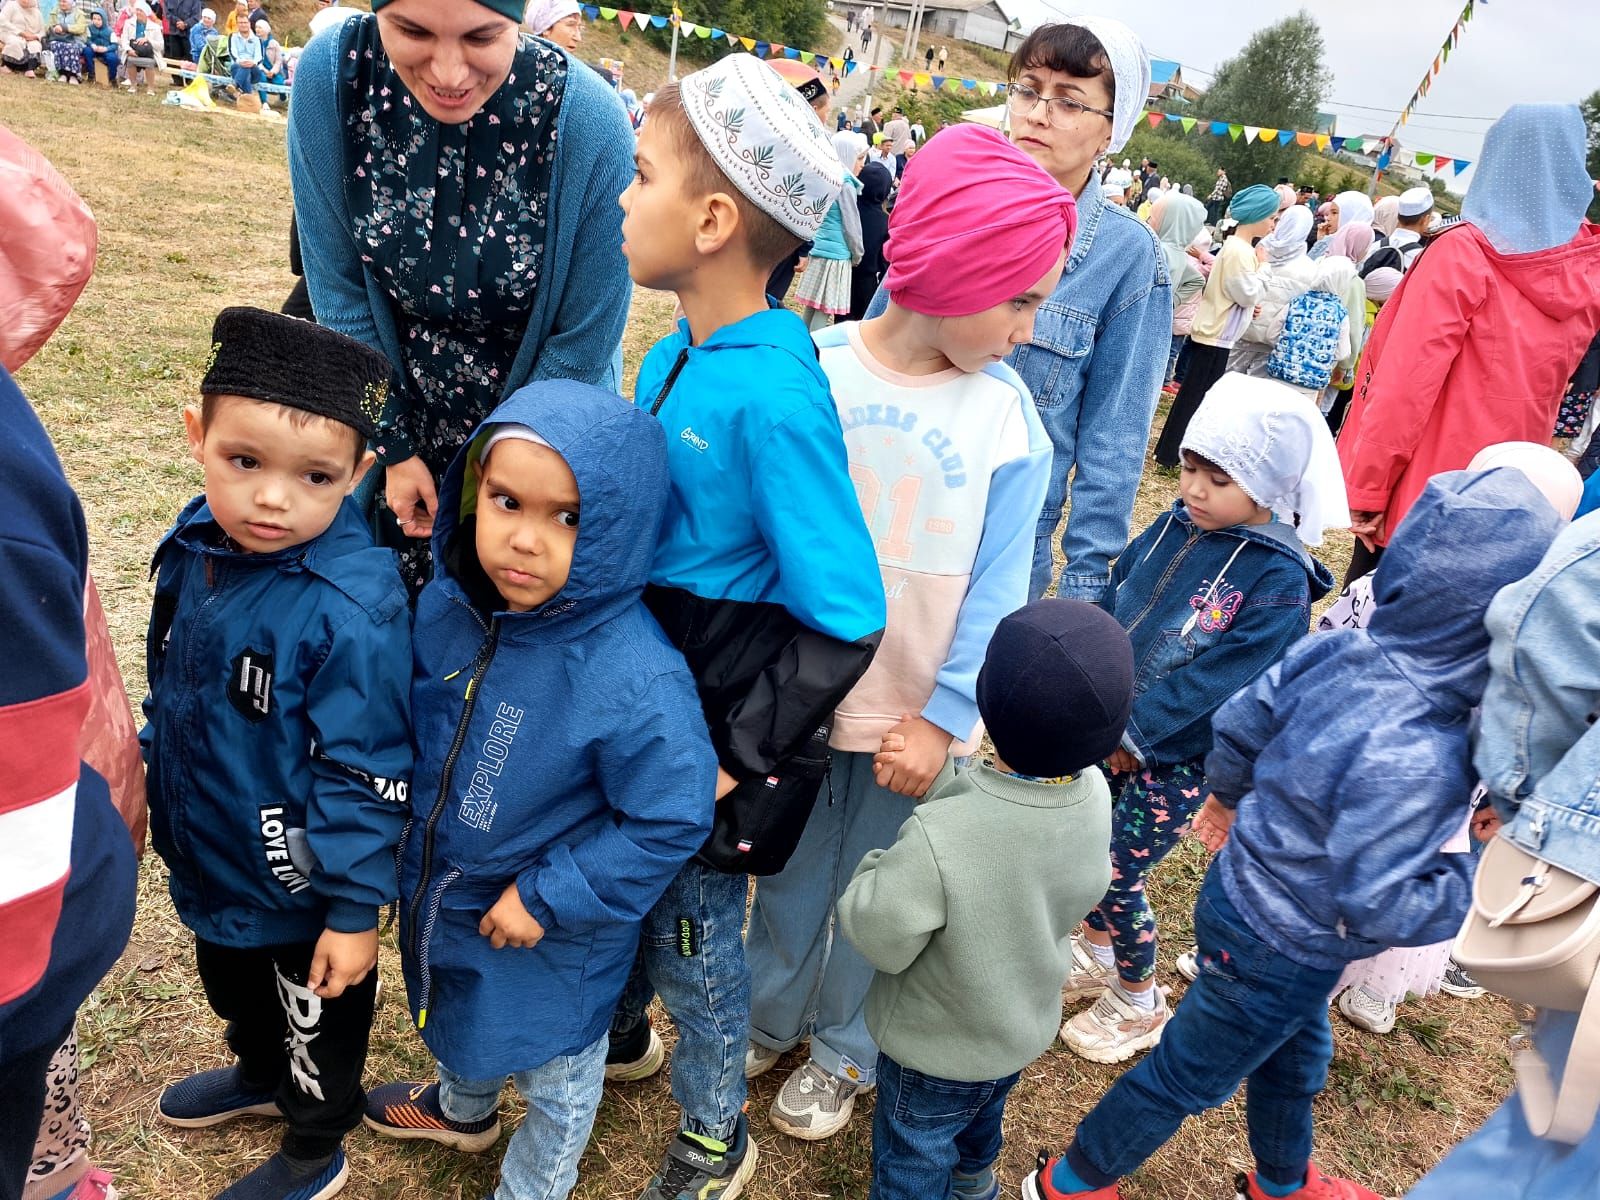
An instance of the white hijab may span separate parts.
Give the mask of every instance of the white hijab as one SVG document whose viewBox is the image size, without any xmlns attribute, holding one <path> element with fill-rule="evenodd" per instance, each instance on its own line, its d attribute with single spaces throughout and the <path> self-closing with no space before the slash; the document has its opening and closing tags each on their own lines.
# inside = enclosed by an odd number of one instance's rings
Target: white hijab
<svg viewBox="0 0 1600 1200">
<path fill-rule="evenodd" d="M 1112 18 L 1097 16 L 1075 16 L 1062 23 L 1085 29 L 1100 42 L 1111 68 L 1115 83 L 1111 140 L 1107 151 L 1114 153 L 1125 146 L 1143 116 L 1152 81 L 1150 59 L 1140 39 L 1128 25 Z M 1124 159 L 1123 167 L 1130 166 Z"/>
<path fill-rule="evenodd" d="M 1374 216 L 1373 201 L 1364 193 L 1355 191 L 1346 191 L 1337 194 L 1333 199 L 1338 208 L 1338 228 L 1342 229 L 1352 224 L 1359 223 L 1372 224 Z"/>
<path fill-rule="evenodd" d="M 1298 516 L 1297 534 L 1304 545 L 1320 546 L 1325 529 L 1347 529 L 1351 521 L 1343 475 L 1335 443 L 1324 418 L 1314 403 L 1286 385 L 1274 380 L 1229 372 L 1209 390 L 1182 439 L 1182 448 L 1208 459 L 1228 474 L 1253 501 L 1272 510 L 1279 519 L 1292 526 Z"/>
<path fill-rule="evenodd" d="M 1293 205 L 1280 213 L 1275 229 L 1262 240 L 1268 250 L 1270 263 L 1275 266 L 1291 261 L 1308 253 L 1307 238 L 1311 231 L 1314 221 L 1313 215 L 1306 205 Z"/>
</svg>

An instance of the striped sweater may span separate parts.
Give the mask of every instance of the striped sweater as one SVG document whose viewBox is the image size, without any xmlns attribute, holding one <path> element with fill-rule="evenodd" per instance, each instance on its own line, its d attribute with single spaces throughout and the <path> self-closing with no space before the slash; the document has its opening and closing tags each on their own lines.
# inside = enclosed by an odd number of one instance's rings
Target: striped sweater
<svg viewBox="0 0 1600 1200">
<path fill-rule="evenodd" d="M 0 447 L 0 629 L 5 630 L 6 662 L 0 670 L 0 1062 L 63 1035 L 79 1005 L 126 944 L 134 907 L 134 855 L 126 829 L 110 802 L 105 783 L 78 758 L 79 733 L 89 707 L 83 609 L 88 544 L 82 511 L 38 419 L 8 374 L 0 368 L 0 426 L 8 432 Z"/>
</svg>

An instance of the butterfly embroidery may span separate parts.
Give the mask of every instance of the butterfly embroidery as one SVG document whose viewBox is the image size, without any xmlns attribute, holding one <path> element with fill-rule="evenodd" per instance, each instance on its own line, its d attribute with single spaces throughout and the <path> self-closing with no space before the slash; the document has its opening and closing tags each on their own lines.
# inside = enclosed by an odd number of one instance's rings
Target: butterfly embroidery
<svg viewBox="0 0 1600 1200">
<path fill-rule="evenodd" d="M 1199 628 L 1206 633 L 1221 633 L 1229 629 L 1243 601 L 1242 592 L 1236 589 L 1228 591 L 1217 599 L 1215 588 L 1190 598 L 1190 605 L 1197 611 Z"/>
</svg>

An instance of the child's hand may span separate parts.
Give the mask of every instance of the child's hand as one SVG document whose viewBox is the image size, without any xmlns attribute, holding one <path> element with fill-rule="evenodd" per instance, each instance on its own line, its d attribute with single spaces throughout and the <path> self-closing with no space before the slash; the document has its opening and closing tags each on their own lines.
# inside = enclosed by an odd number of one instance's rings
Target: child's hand
<svg viewBox="0 0 1600 1200">
<path fill-rule="evenodd" d="M 1214 795 L 1208 795 L 1200 811 L 1195 817 L 1191 831 L 1192 835 L 1214 853 L 1220 850 L 1227 841 L 1236 816 L 1236 811 L 1229 809 L 1220 803 Z"/>
<path fill-rule="evenodd" d="M 544 935 L 545 929 L 527 912 L 514 881 L 502 892 L 501 896 L 480 921 L 479 933 L 490 939 L 493 948 L 500 949 L 509 945 L 519 948 L 534 948 Z"/>
<path fill-rule="evenodd" d="M 359 984 L 376 965 L 379 941 L 378 930 L 374 928 L 360 933 L 343 933 L 327 928 L 317 941 L 307 982 L 307 987 L 320 997 L 327 999 L 338 998 L 347 988 Z"/>
<path fill-rule="evenodd" d="M 719 765 L 717 773 L 715 799 L 719 801 L 727 795 L 738 786 L 738 781 Z"/>
<path fill-rule="evenodd" d="M 886 734 L 879 753 L 874 760 L 874 777 L 879 787 L 921 800 L 947 760 L 953 738 L 950 734 L 923 718 L 903 714 L 899 723 Z M 896 749 L 889 749 L 891 738 L 898 738 Z"/>
<path fill-rule="evenodd" d="M 1502 827 L 1501 818 L 1492 805 L 1487 805 L 1474 812 L 1470 822 L 1470 830 L 1473 837 L 1481 843 L 1486 843 L 1492 840 Z"/>
<path fill-rule="evenodd" d="M 1140 769 L 1140 762 L 1134 754 L 1123 747 L 1119 747 L 1107 758 L 1107 765 L 1113 774 L 1132 774 Z"/>
<path fill-rule="evenodd" d="M 426 538 L 431 536 L 434 514 L 437 508 L 437 494 L 430 471 L 418 455 L 388 466 L 385 473 L 385 499 L 396 518 L 403 533 L 412 538 Z"/>
</svg>

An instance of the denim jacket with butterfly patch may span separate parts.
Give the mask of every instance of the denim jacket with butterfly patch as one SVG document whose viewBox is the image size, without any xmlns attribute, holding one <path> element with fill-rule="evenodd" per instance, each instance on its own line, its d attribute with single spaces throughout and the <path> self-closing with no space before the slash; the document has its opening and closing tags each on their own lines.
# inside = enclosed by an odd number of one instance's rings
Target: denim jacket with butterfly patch
<svg viewBox="0 0 1600 1200">
<path fill-rule="evenodd" d="M 1128 630 L 1135 654 L 1135 701 L 1123 744 L 1147 766 L 1164 766 L 1201 758 L 1211 749 L 1211 716 L 1227 700 L 1279 660 L 1293 642 L 1309 631 L 1310 605 L 1330 590 L 1334 579 L 1327 568 L 1307 554 L 1293 529 L 1281 522 L 1208 531 L 1197 528 L 1181 501 L 1133 540 L 1116 562 L 1102 605 Z"/>
</svg>

